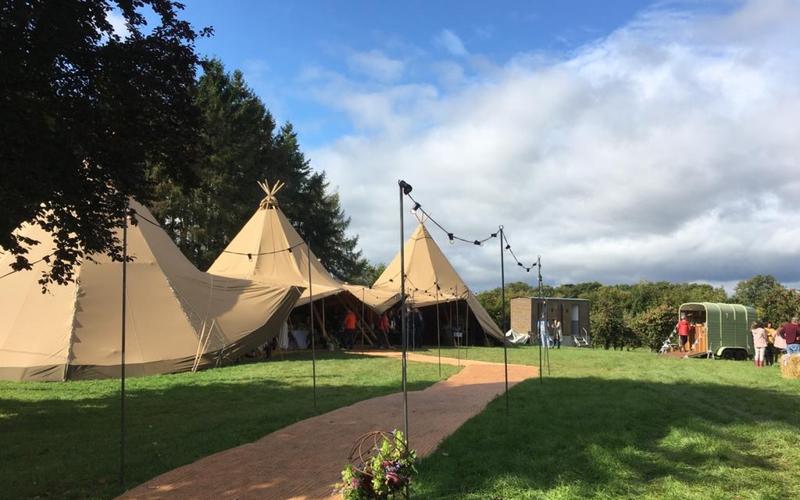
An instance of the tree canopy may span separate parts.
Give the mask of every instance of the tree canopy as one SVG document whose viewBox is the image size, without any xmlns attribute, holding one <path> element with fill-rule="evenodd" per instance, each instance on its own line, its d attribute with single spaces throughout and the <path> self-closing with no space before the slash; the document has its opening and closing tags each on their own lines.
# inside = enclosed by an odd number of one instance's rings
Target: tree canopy
<svg viewBox="0 0 800 500">
<path fill-rule="evenodd" d="M 198 114 L 192 102 L 196 67 L 200 62 L 193 45 L 198 37 L 210 34 L 210 28 L 198 31 L 177 16 L 183 5 L 169 0 L 7 1 L 0 3 L 0 117 L 0 160 L 2 175 L 0 186 L 0 245 L 16 257 L 15 269 L 31 268 L 25 253 L 38 242 L 12 234 L 23 222 L 35 222 L 53 233 L 57 249 L 48 259 L 52 264 L 41 278 L 43 286 L 51 282 L 63 283 L 73 278 L 73 266 L 94 253 L 104 253 L 121 259 L 120 242 L 114 237 L 114 229 L 121 226 L 129 195 L 146 203 L 152 199 L 145 175 L 147 164 L 156 161 L 165 166 L 163 176 L 186 182 L 192 178 L 188 168 L 195 153 Z M 122 37 L 114 31 L 108 17 L 114 7 L 126 20 L 128 33 Z M 146 23 L 141 11 L 146 7 L 153 11 L 157 22 L 144 31 Z"/>
<path fill-rule="evenodd" d="M 191 167 L 199 181 L 188 187 L 174 183 L 164 162 L 152 163 L 149 179 L 155 184 L 153 211 L 185 254 L 201 269 L 207 268 L 236 234 L 257 208 L 264 194 L 256 183 L 260 180 L 282 181 L 286 186 L 279 195 L 280 207 L 303 239 L 307 241 L 329 271 L 344 280 L 361 275 L 368 265 L 357 249 L 357 238 L 348 236 L 346 232 L 350 221 L 343 213 L 337 193 L 331 192 L 324 172 L 313 171 L 300 147 L 297 136 L 290 122 L 277 129 L 271 113 L 253 90 L 248 87 L 241 72 L 227 73 L 221 60 L 210 60 L 205 65 L 205 70 L 198 82 L 195 103 L 200 113 L 200 133 L 202 153 Z"/>
</svg>

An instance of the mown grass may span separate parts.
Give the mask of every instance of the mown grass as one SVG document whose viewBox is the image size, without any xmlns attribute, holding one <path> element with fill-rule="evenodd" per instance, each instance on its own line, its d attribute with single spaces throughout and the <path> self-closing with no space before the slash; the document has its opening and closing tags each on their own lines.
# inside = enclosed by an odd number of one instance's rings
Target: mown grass
<svg viewBox="0 0 800 500">
<path fill-rule="evenodd" d="M 169 470 L 215 452 L 252 441 L 268 433 L 314 415 L 309 356 L 299 354 L 280 360 L 209 370 L 193 374 L 168 375 L 129 379 L 127 385 L 127 452 L 126 485 L 130 487 Z M 0 382 L 0 498 L 110 498 L 125 490 L 118 483 L 119 457 L 119 383 L 116 379 L 59 383 L 22 383 Z M 317 363 L 318 410 L 319 414 L 365 399 L 400 391 L 400 360 L 322 352 Z M 437 365 L 409 363 L 409 389 L 419 390 L 439 380 Z M 441 376 L 446 377 L 458 370 L 444 365 Z"/>
<path fill-rule="evenodd" d="M 755 369 L 750 362 L 667 359 L 645 352 L 621 352 L 568 348 L 551 352 L 551 375 L 519 384 L 510 391 L 510 416 L 506 416 L 502 397 L 490 404 L 486 411 L 469 421 L 420 464 L 420 475 L 413 489 L 418 498 L 537 498 L 560 499 L 584 498 L 749 499 L 800 498 L 800 438 L 800 382 L 781 378 L 778 367 Z M 538 365 L 538 348 L 509 349 L 509 362 Z M 471 348 L 468 358 L 503 362 L 502 349 Z M 457 357 L 451 349 L 446 355 Z"/>
</svg>

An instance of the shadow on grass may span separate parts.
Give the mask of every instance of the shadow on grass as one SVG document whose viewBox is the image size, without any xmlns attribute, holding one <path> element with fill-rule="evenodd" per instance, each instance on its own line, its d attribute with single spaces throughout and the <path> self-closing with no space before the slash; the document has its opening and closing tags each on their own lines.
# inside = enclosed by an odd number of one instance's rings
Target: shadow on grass
<svg viewBox="0 0 800 500">
<path fill-rule="evenodd" d="M 318 372 L 317 409 L 315 413 L 309 374 L 298 373 L 306 367 L 291 368 L 286 363 L 286 373 L 250 373 L 251 367 L 239 367 L 198 373 L 193 379 L 182 375 L 130 380 L 126 398 L 127 448 L 126 485 L 131 487 L 157 475 L 215 452 L 249 442 L 300 420 L 366 399 L 400 391 L 399 381 L 390 374 L 360 373 L 358 384 L 342 375 L 331 374 L 329 369 Z M 109 386 L 117 381 L 10 385 L 0 386 L 0 464 L 0 498 L 108 498 L 125 491 L 118 483 L 120 433 L 119 396 Z M 409 390 L 421 390 L 434 381 L 435 377 L 418 377 L 409 381 Z M 35 401 L 12 397 L 13 390 L 36 392 Z M 327 354 L 326 359 L 356 359 L 351 355 Z M 64 398 L 62 391 L 72 394 Z"/>
<path fill-rule="evenodd" d="M 495 400 L 485 412 L 470 421 L 421 464 L 416 490 L 418 496 L 428 498 L 499 498 L 544 497 L 567 498 L 604 497 L 728 497 L 743 493 L 772 498 L 797 498 L 798 482 L 786 464 L 797 463 L 796 434 L 800 418 L 800 396 L 763 389 L 692 383 L 679 384 L 593 378 L 548 378 L 542 386 L 537 380 L 526 381 L 511 390 L 511 415 L 507 419 L 502 400 Z"/>
</svg>

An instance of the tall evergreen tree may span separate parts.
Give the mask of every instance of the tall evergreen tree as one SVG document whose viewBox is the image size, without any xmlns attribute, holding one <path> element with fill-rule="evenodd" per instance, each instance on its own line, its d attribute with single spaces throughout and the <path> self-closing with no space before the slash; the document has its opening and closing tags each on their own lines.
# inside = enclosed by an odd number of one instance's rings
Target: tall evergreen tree
<svg viewBox="0 0 800 500">
<path fill-rule="evenodd" d="M 161 177 L 161 165 L 154 165 L 151 172 L 156 185 L 154 212 L 170 232 L 179 246 L 198 267 L 206 269 L 231 240 L 256 209 L 264 194 L 256 184 L 257 180 L 282 181 L 287 185 L 279 195 L 281 209 L 327 268 L 339 278 L 347 280 L 362 273 L 367 263 L 357 249 L 357 237 L 347 237 L 346 232 L 350 222 L 341 209 L 338 193 L 331 193 L 324 172 L 313 171 L 303 153 L 292 125 L 288 123 L 276 131 L 275 121 L 261 100 L 246 84 L 240 71 L 228 74 L 220 60 L 207 61 L 205 72 L 199 80 L 195 102 L 202 116 L 201 132 L 204 148 L 202 159 L 194 166 L 200 183 L 187 189 Z"/>
</svg>

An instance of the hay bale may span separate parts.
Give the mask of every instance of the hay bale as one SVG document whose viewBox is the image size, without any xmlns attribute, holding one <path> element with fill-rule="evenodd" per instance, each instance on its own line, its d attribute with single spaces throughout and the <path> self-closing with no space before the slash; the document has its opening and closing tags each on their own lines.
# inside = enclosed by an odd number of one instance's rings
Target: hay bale
<svg viewBox="0 0 800 500">
<path fill-rule="evenodd" d="M 786 355 L 782 356 L 780 360 L 781 371 L 784 378 L 796 379 L 800 379 L 800 355 L 795 354 L 790 356 Z"/>
</svg>

